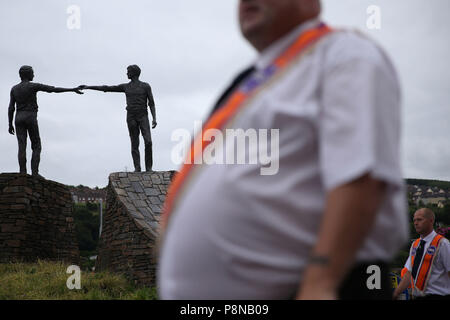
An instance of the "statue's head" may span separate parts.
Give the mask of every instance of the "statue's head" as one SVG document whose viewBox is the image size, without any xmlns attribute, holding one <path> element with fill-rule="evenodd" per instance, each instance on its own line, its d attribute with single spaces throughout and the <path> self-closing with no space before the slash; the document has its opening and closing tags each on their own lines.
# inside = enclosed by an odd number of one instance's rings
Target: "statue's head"
<svg viewBox="0 0 450 320">
<path fill-rule="evenodd" d="M 141 69 L 136 65 L 131 65 L 127 67 L 127 75 L 129 79 L 132 79 L 134 77 L 139 77 L 141 73 Z"/>
<path fill-rule="evenodd" d="M 27 80 L 32 81 L 34 77 L 34 72 L 32 67 L 31 66 L 23 65 L 19 70 L 19 75 L 22 81 L 23 80 Z"/>
</svg>

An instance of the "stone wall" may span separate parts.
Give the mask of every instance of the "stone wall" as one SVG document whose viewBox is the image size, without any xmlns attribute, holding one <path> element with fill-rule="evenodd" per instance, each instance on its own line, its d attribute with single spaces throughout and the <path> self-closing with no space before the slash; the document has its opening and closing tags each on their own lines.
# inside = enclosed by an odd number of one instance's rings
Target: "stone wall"
<svg viewBox="0 0 450 320">
<path fill-rule="evenodd" d="M 114 173 L 109 176 L 109 184 L 107 188 L 107 194 L 106 211 L 103 217 L 103 227 L 99 242 L 99 250 L 96 265 L 96 270 L 107 270 L 124 274 L 131 280 L 140 285 L 154 285 L 156 263 L 153 255 L 158 227 L 158 223 L 167 191 L 175 171 L 129 173 L 128 172 Z"/>
<path fill-rule="evenodd" d="M 72 199 L 68 187 L 59 183 L 41 178 L 36 178 L 26 174 L 10 173 L 0 174 L 0 262 L 9 262 L 14 261 L 33 262 L 39 259 L 62 261 L 75 264 L 79 262 L 79 252 L 72 212 Z"/>
</svg>

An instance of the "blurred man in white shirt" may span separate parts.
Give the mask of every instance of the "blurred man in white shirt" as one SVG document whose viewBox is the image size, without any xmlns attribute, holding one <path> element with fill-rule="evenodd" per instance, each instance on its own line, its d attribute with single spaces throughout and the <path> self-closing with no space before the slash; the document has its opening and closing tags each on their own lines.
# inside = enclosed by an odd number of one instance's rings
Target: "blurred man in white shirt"
<svg viewBox="0 0 450 320">
<path fill-rule="evenodd" d="M 400 117 L 400 89 L 395 70 L 384 52 L 371 41 L 354 32 L 334 31 L 322 35 L 324 24 L 319 20 L 320 0 L 240 0 L 239 5 L 239 19 L 242 33 L 259 54 L 254 66 L 239 76 L 221 98 L 209 123 L 223 123 L 219 129 L 279 129 L 279 171 L 273 175 L 260 175 L 261 164 L 206 164 L 183 167 L 173 184 L 167 199 L 158 276 L 159 293 L 162 299 L 282 299 L 391 298 L 387 264 L 407 238 L 406 199 L 399 161 Z M 373 290 L 367 288 L 367 267 L 375 264 L 382 269 L 382 288 Z M 250 90 L 249 96 L 235 112 L 232 107 Z M 308 44 L 302 52 L 296 44 Z M 230 116 L 226 122 L 219 122 L 225 116 Z M 317 40 L 312 44 L 308 42 L 311 37 Z"/>
</svg>

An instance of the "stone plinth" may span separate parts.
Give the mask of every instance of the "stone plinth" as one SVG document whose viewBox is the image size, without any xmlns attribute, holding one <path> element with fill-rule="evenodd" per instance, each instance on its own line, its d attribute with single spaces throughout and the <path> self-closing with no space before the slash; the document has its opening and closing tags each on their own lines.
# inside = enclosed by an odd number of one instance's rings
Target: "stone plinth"
<svg viewBox="0 0 450 320">
<path fill-rule="evenodd" d="M 109 183 L 107 191 L 106 211 L 103 218 L 103 227 L 99 242 L 99 250 L 96 265 L 96 270 L 107 270 L 124 274 L 136 283 L 143 285 L 154 285 L 156 263 L 154 257 L 154 248 L 157 236 L 159 219 L 170 183 L 175 171 L 132 173 L 126 172 L 114 173 L 109 176 Z"/>
<path fill-rule="evenodd" d="M 24 174 L 12 173 L 0 174 L 0 262 L 12 262 L 16 261 L 29 262 L 34 262 L 38 259 L 79 263 L 79 252 L 72 212 L 72 199 L 69 189 L 65 185 L 52 181 Z"/>
</svg>

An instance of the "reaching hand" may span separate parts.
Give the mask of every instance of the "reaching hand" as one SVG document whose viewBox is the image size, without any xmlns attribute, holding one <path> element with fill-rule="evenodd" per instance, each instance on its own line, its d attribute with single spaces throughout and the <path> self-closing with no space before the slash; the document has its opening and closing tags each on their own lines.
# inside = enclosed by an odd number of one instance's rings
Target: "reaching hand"
<svg viewBox="0 0 450 320">
<path fill-rule="evenodd" d="M 153 120 L 152 123 L 152 129 L 154 129 L 157 125 L 157 124 L 156 120 Z"/>
<path fill-rule="evenodd" d="M 74 89 L 74 92 L 78 94 L 84 94 L 84 92 L 82 92 L 78 89 Z"/>
<path fill-rule="evenodd" d="M 82 90 L 87 88 L 87 86 L 85 85 L 79 85 L 77 88 L 77 89 Z"/>
<path fill-rule="evenodd" d="M 10 124 L 8 132 L 12 135 L 16 134 L 15 133 L 14 127 L 11 125 Z"/>
</svg>

